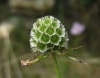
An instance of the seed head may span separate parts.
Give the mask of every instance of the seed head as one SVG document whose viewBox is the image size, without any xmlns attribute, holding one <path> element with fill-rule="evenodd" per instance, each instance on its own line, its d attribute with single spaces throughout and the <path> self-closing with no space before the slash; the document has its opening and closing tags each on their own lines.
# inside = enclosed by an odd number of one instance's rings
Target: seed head
<svg viewBox="0 0 100 78">
<path fill-rule="evenodd" d="M 67 33 L 65 30 L 64 25 L 62 25 L 62 23 L 57 19 L 52 16 L 46 16 L 41 18 L 40 18 L 37 20 L 36 21 L 33 25 L 33 28 L 31 29 L 30 36 L 31 36 L 30 41 L 30 45 L 32 49 L 33 52 L 38 52 L 42 53 L 49 52 L 50 48 L 52 47 L 52 48 L 54 52 L 60 50 L 62 48 L 63 48 L 67 47 L 68 43 L 68 39 L 69 41 Z"/>
</svg>

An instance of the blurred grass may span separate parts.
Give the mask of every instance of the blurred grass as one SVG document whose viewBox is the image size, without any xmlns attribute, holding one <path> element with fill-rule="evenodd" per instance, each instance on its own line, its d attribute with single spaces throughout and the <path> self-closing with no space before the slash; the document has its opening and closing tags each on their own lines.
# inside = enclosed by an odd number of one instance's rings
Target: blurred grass
<svg viewBox="0 0 100 78">
<path fill-rule="evenodd" d="M 88 78 L 99 78 L 100 76 L 100 66 L 99 68 L 100 63 L 98 64 L 90 64 L 86 65 L 78 63 L 68 59 L 69 58 L 63 57 L 57 57 L 58 63 L 62 77 L 63 78 L 85 78 L 83 77 Z M 24 73 L 24 78 L 30 77 L 31 78 L 31 77 L 38 78 L 55 78 L 56 76 L 56 75 L 53 64 L 52 59 L 50 56 L 49 58 L 47 58 L 31 66 L 24 68 L 23 67 L 21 68 L 23 73 Z"/>
</svg>

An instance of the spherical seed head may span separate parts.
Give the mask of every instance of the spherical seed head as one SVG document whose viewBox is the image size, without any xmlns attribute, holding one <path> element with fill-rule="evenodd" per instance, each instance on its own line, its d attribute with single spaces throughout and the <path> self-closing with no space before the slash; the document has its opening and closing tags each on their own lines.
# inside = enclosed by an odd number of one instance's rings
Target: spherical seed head
<svg viewBox="0 0 100 78">
<path fill-rule="evenodd" d="M 58 50 L 63 47 L 67 47 L 68 43 L 68 39 L 69 41 L 67 33 L 65 30 L 64 25 L 62 25 L 62 23 L 57 19 L 52 16 L 46 16 L 41 18 L 40 18 L 37 20 L 36 21 L 33 25 L 33 29 L 32 27 L 30 35 L 31 36 L 30 41 L 30 45 L 34 53 L 35 52 L 39 52 L 44 53 L 50 50 L 51 46 L 53 48 L 53 52 L 54 51 Z"/>
</svg>

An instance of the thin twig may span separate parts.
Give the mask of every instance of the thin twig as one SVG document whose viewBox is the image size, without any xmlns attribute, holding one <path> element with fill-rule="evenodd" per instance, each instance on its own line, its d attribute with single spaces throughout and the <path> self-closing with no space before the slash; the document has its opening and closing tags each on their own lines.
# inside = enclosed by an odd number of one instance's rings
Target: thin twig
<svg viewBox="0 0 100 78">
<path fill-rule="evenodd" d="M 78 46 L 80 47 L 72 48 L 72 50 L 76 50 L 82 47 L 83 46 Z"/>
</svg>

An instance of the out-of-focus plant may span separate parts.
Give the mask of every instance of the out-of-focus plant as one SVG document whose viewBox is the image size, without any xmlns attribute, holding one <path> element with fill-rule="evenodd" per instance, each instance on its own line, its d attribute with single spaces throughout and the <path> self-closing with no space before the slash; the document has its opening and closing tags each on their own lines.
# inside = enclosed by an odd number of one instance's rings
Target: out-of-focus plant
<svg viewBox="0 0 100 78">
<path fill-rule="evenodd" d="M 32 50 L 35 54 L 36 52 L 37 58 L 33 60 L 31 59 L 25 60 L 27 61 L 22 60 L 21 63 L 24 66 L 28 66 L 32 63 L 34 63 L 42 59 L 47 57 L 47 56 L 51 54 L 54 61 L 55 69 L 56 67 L 57 76 L 58 78 L 62 78 L 61 77 L 58 66 L 55 54 L 62 55 L 66 56 L 73 60 L 78 61 L 78 62 L 86 64 L 86 63 L 83 62 L 72 57 L 70 56 L 73 56 L 68 53 L 69 50 L 68 47 L 68 43 L 69 37 L 68 39 L 68 34 L 65 29 L 63 24 L 57 19 L 51 16 L 47 16 L 40 18 L 37 20 L 36 21 L 33 25 L 33 29 L 32 27 L 30 35 L 31 36 L 30 41 L 30 45 L 32 49 Z"/>
<path fill-rule="evenodd" d="M 73 35 L 79 35 L 85 30 L 85 26 L 82 24 L 78 22 L 74 22 L 70 30 L 70 33 Z"/>
<path fill-rule="evenodd" d="M 48 11 L 48 10 L 52 9 L 55 3 L 55 0 L 9 0 L 9 6 L 11 7 L 12 11 L 12 12 L 17 13 L 15 12 L 19 13 L 28 14 L 29 15 L 34 13 L 35 14 L 39 13 L 40 15 L 43 11 L 43 13 Z"/>
<path fill-rule="evenodd" d="M 16 77 L 20 78 L 24 78 L 23 77 L 18 64 L 17 61 L 15 54 L 13 50 L 13 48 L 10 40 L 10 36 L 11 32 L 15 29 L 16 26 L 13 24 L 16 24 L 17 20 L 13 20 L 15 19 L 11 20 L 13 19 L 5 21 L 1 23 L 0 24 L 0 39 L 3 39 L 2 43 L 3 41 L 3 50 L 2 48 L 1 53 L 0 60 L 1 58 L 0 63 L 0 78 L 4 78 L 2 77 L 8 78 L 12 78 L 11 73 L 12 75 L 11 71 L 10 66 L 12 64 L 13 73 L 15 73 Z M 4 74 L 4 76 L 2 75 L 1 74 L 2 71 Z M 12 60 L 14 60 L 14 63 L 12 63 Z M 2 67 L 3 69 L 1 72 Z M 1 43 L 0 45 L 2 45 Z M 13 22 L 10 22 L 11 21 Z"/>
<path fill-rule="evenodd" d="M 98 56 L 100 55 L 99 52 L 100 48 L 99 43 L 100 45 L 99 35 L 100 37 L 100 33 L 99 29 L 100 31 L 99 25 L 100 27 L 100 21 L 99 23 L 100 19 L 100 16 L 99 18 L 100 14 L 100 9 L 99 11 L 100 5 L 100 0 L 69 0 L 69 1 L 67 0 L 67 4 L 66 2 L 67 8 L 66 6 L 67 10 L 66 8 L 67 13 L 66 11 L 67 19 L 66 17 L 67 21 L 66 21 L 68 26 L 68 23 L 70 27 L 73 22 L 74 21 L 78 21 L 84 24 L 86 28 L 84 33 L 81 33 L 83 34 L 77 37 L 75 37 L 71 36 L 70 39 L 71 40 L 70 44 L 76 46 L 80 45 L 80 44 L 84 45 L 84 49 L 90 51 L 91 53 L 91 55 L 96 56 L 94 55 Z M 74 41 L 73 39 L 74 37 Z"/>
</svg>

